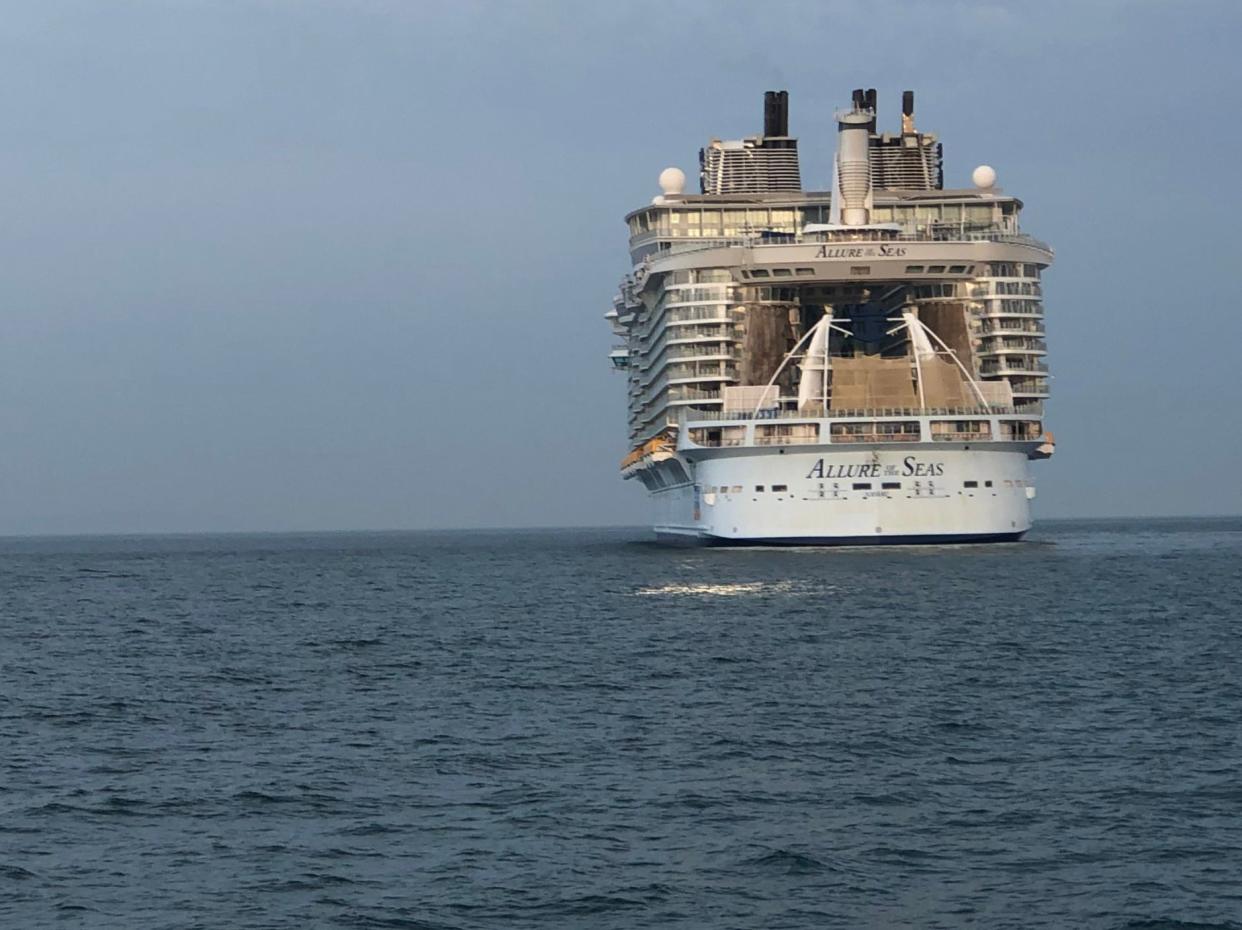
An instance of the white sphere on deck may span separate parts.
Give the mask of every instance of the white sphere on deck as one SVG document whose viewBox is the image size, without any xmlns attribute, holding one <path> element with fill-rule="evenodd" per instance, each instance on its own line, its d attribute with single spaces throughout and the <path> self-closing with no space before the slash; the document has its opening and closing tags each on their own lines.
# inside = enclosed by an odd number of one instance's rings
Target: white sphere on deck
<svg viewBox="0 0 1242 930">
<path fill-rule="evenodd" d="M 997 178 L 996 172 L 991 166 L 985 165 L 980 165 L 973 170 L 972 175 L 972 180 L 976 187 L 983 189 L 990 189 L 995 185 Z"/>
<path fill-rule="evenodd" d="M 664 196 L 681 194 L 684 190 L 686 179 L 684 172 L 677 167 L 669 167 L 660 172 L 658 182 Z"/>
</svg>

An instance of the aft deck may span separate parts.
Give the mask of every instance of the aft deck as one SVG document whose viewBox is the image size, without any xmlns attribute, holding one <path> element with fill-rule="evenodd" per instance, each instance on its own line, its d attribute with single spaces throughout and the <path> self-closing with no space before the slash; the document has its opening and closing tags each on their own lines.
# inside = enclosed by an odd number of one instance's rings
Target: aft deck
<svg viewBox="0 0 1242 930">
<path fill-rule="evenodd" d="M 1049 442 L 1039 415 L 1014 413 L 1011 409 L 973 408 L 834 410 L 824 417 L 793 410 L 763 410 L 756 412 L 713 412 L 695 411 L 686 415 L 678 430 L 677 450 L 805 445 L 899 445 L 921 443 L 1014 443 Z"/>
</svg>

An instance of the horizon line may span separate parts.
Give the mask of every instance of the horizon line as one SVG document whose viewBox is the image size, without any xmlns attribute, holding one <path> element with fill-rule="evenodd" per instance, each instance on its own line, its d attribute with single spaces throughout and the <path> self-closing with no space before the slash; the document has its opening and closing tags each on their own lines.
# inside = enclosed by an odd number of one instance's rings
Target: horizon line
<svg viewBox="0 0 1242 930">
<path fill-rule="evenodd" d="M 571 524 L 549 525 L 522 525 L 398 527 L 386 528 L 287 529 L 203 529 L 171 530 L 63 531 L 24 533 L 0 533 L 0 542 L 20 540 L 48 539 L 131 538 L 209 536 L 294 536 L 317 535 L 385 535 L 431 533 L 546 532 L 580 530 L 634 530 L 644 534 L 653 534 L 651 526 L 643 524 Z M 1049 523 L 1080 523 L 1106 521 L 1242 520 L 1242 513 L 1218 514 L 1113 515 L 1050 517 L 1034 521 L 1032 530 Z"/>
</svg>

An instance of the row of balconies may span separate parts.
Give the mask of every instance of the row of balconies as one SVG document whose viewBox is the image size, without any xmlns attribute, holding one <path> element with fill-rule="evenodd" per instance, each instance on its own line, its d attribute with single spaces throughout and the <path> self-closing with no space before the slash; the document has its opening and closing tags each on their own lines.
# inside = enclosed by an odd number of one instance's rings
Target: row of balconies
<svg viewBox="0 0 1242 930">
<path fill-rule="evenodd" d="M 654 356 L 648 355 L 632 367 L 640 373 L 656 374 L 677 362 L 711 359 L 722 361 L 733 361 L 735 357 L 732 345 L 722 340 L 715 343 L 692 343 L 668 346 Z"/>
<path fill-rule="evenodd" d="M 637 339 L 647 339 L 658 329 L 681 328 L 689 324 L 701 325 L 707 323 L 731 324 L 736 321 L 735 317 L 726 307 L 685 308 L 672 311 L 662 311 L 645 322 L 642 327 L 633 333 Z"/>
<path fill-rule="evenodd" d="M 976 298 L 994 296 L 1042 296 L 1042 288 L 1038 282 L 1028 281 L 984 281 L 970 287 L 969 296 Z"/>
<path fill-rule="evenodd" d="M 657 404 L 647 403 L 632 412 L 630 417 L 631 427 L 631 436 L 648 435 L 656 423 L 668 420 L 667 407 L 672 406 L 681 406 L 695 404 L 719 404 L 722 400 L 720 392 L 699 390 L 686 387 L 673 387 L 663 401 Z"/>
<path fill-rule="evenodd" d="M 979 370 L 980 374 L 985 376 L 1030 373 L 1048 373 L 1048 366 L 1044 361 L 1024 356 L 1011 357 L 991 358 L 983 360 L 980 364 Z"/>
<path fill-rule="evenodd" d="M 988 336 L 1014 334 L 1037 334 L 1041 335 L 1045 333 L 1045 325 L 1042 320 L 1006 320 L 984 319 L 979 322 L 977 333 L 983 336 Z"/>
<path fill-rule="evenodd" d="M 991 320 L 1009 317 L 1030 318 L 1042 320 L 1043 316 L 1042 304 L 1038 302 L 1014 301 L 1006 299 L 1001 306 L 995 301 L 976 313 L 977 318 Z"/>
<path fill-rule="evenodd" d="M 642 406 L 648 405 L 666 389 L 671 393 L 679 386 L 709 382 L 737 381 L 738 371 L 734 365 L 720 364 L 709 370 L 699 369 L 692 365 L 684 366 L 685 370 L 675 370 L 675 366 L 670 366 L 652 382 L 643 387 L 639 387 L 637 392 L 631 389 L 631 397 L 635 398 Z"/>
<path fill-rule="evenodd" d="M 1048 387 L 1046 378 L 1017 377 L 1009 379 L 1012 390 L 1015 396 L 1022 395 L 1029 397 L 1048 397 Z"/>
<path fill-rule="evenodd" d="M 717 302 L 729 300 L 731 285 L 702 286 L 702 285 L 683 287 L 672 285 L 665 289 L 664 298 L 667 307 L 680 304 L 700 302 Z"/>
<path fill-rule="evenodd" d="M 657 362 L 662 352 L 701 346 L 706 343 L 731 343 L 736 336 L 732 326 L 720 326 L 718 327 L 692 327 L 694 334 L 681 338 L 682 330 L 667 331 L 650 347 L 643 346 L 641 340 L 634 340 L 637 344 L 633 351 L 636 356 L 641 356 L 645 363 L 641 367 L 648 368 Z"/>
<path fill-rule="evenodd" d="M 1001 336 L 992 335 L 984 337 L 981 341 L 980 350 L 981 354 L 994 354 L 1008 351 L 1023 352 L 1046 353 L 1046 344 L 1043 339 L 1023 336 Z"/>
</svg>

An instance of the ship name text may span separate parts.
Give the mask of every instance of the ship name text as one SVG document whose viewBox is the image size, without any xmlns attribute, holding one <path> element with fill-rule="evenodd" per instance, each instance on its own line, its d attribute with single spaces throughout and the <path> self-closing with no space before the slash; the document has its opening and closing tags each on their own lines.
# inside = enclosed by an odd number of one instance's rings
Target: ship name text
<svg viewBox="0 0 1242 930">
<path fill-rule="evenodd" d="M 906 254 L 906 247 L 882 244 L 878 246 L 852 247 L 821 245 L 815 254 L 815 258 L 849 258 L 882 257 L 900 257 Z"/>
<path fill-rule="evenodd" d="M 944 475 L 944 462 L 920 462 L 915 456 L 906 456 L 899 465 L 874 463 L 840 464 L 826 464 L 822 458 L 817 460 L 806 476 L 808 478 L 830 479 L 879 477 L 899 475 L 917 477 L 935 477 Z"/>
</svg>

